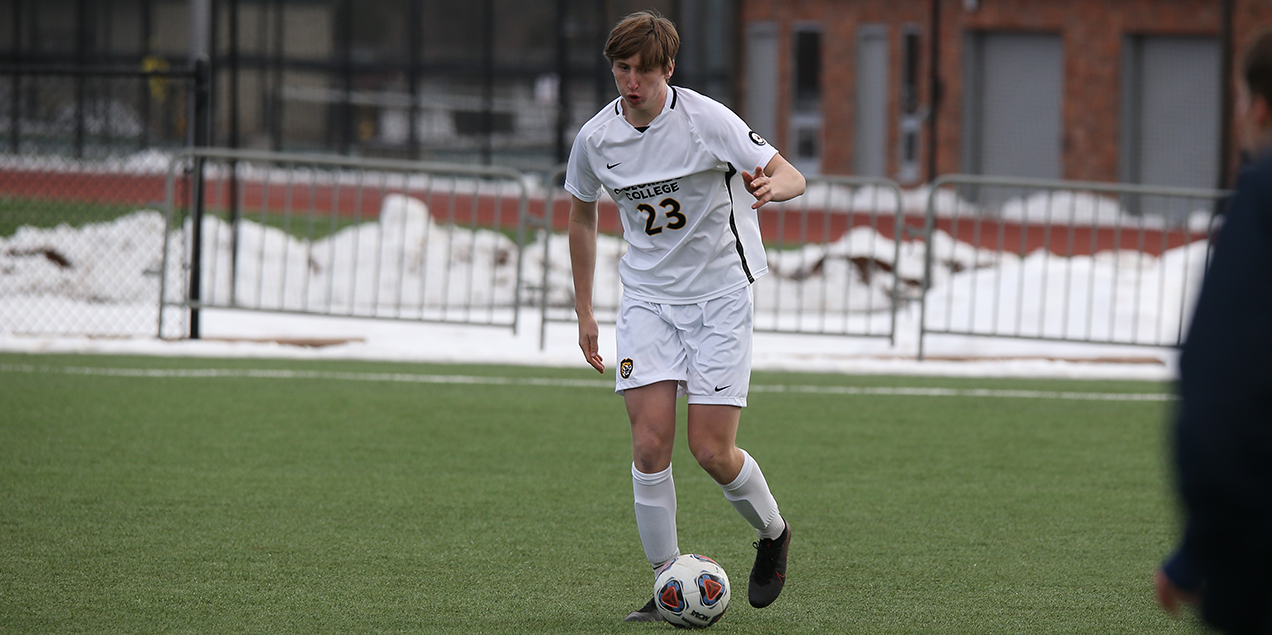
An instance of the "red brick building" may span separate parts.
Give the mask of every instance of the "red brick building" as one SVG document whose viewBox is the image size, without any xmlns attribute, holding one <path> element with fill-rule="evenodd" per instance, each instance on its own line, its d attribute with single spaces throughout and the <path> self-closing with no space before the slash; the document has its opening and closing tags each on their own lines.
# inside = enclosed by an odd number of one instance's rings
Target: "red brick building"
<svg viewBox="0 0 1272 635">
<path fill-rule="evenodd" d="M 1242 53 L 1260 31 L 1272 28 L 1272 0 L 742 0 L 739 8 L 741 112 L 797 164 L 816 174 L 874 174 L 912 183 L 955 172 L 1212 187 L 1227 177 L 1238 159 L 1230 121 L 1232 81 L 1219 81 L 1225 68 L 1233 74 Z M 939 42 L 935 64 L 940 90 L 933 101 L 933 34 Z"/>
</svg>

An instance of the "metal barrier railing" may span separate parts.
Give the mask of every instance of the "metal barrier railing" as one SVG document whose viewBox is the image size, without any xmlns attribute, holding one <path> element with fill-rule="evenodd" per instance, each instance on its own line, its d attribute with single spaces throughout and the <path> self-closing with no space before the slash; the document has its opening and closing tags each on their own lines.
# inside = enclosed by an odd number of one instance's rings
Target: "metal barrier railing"
<svg viewBox="0 0 1272 635">
<path fill-rule="evenodd" d="M 212 149 L 183 152 L 166 161 L 166 176 L 147 163 L 120 165 L 85 178 L 26 162 L 8 173 L 8 192 L 38 200 L 53 178 L 113 196 L 83 227 L 65 227 L 25 212 L 0 239 L 6 271 L 0 329 L 13 333 L 37 325 L 44 333 L 96 333 L 88 312 L 154 324 L 157 289 L 159 337 L 189 337 L 199 312 L 209 308 L 518 327 L 520 312 L 539 304 L 542 347 L 549 323 L 575 321 L 568 246 L 568 206 L 559 171 L 541 180 L 511 169 Z M 811 177 L 806 194 L 784 204 L 768 204 L 758 212 L 770 270 L 755 286 L 756 332 L 889 338 L 917 330 L 919 359 L 925 358 L 930 336 L 963 336 L 1160 347 L 1178 346 L 1209 250 L 1210 222 L 1226 191 L 953 175 L 905 195 L 889 180 Z M 617 263 L 626 249 L 615 207 L 606 199 L 601 207 L 594 303 L 599 321 L 614 322 L 621 294 Z M 137 202 L 163 198 L 162 206 Z"/>
<path fill-rule="evenodd" d="M 930 189 L 924 233 L 925 251 L 918 357 L 923 360 L 927 335 L 957 335 L 1139 346 L 1171 347 L 1181 343 L 1194 286 L 1188 278 L 1196 263 L 1204 265 L 1208 257 L 1210 225 L 1226 191 L 957 175 L 938 178 Z M 941 244 L 955 244 L 967 252 L 941 266 L 937 252 Z M 938 231 L 953 240 L 938 240 Z"/>
<path fill-rule="evenodd" d="M 539 338 L 541 351 L 546 347 L 547 331 L 549 322 L 560 322 L 573 321 L 573 289 L 572 278 L 564 278 L 571 275 L 568 251 L 564 260 L 554 257 L 553 247 L 559 240 L 554 241 L 554 233 L 559 227 L 568 232 L 569 206 L 570 199 L 562 188 L 566 170 L 565 166 L 559 166 L 547 175 L 545 181 L 546 189 L 543 213 L 533 224 L 539 231 L 539 239 L 542 243 L 541 278 L 539 282 L 540 331 Z M 612 243 L 602 241 L 603 234 L 598 236 L 597 265 L 597 278 L 601 284 L 594 285 L 594 293 L 609 293 L 617 282 L 617 260 L 613 264 L 614 280 L 601 279 L 602 275 L 608 276 L 611 268 L 608 262 L 608 253 L 601 250 Z M 607 297 L 608 301 L 601 304 L 606 307 L 617 307 L 617 299 Z M 570 293 L 555 296 L 553 292 L 557 288 L 570 289 Z M 554 277 L 558 280 L 559 284 L 553 285 Z M 616 316 L 606 316 L 612 321 Z M 561 284 L 568 281 L 568 286 Z"/>
<path fill-rule="evenodd" d="M 760 332 L 837 335 L 885 338 L 895 343 L 898 309 L 905 300 L 902 288 L 905 278 L 900 259 L 904 228 L 903 203 L 900 188 L 891 180 L 862 177 L 821 177 L 808 177 L 806 194 L 785 203 L 768 203 L 758 211 L 762 234 L 765 238 L 770 274 L 755 285 L 755 331 Z"/>
<path fill-rule="evenodd" d="M 899 266 L 903 223 L 902 194 L 896 183 L 883 179 L 844 177 L 810 177 L 806 194 L 786 203 L 769 203 L 757 212 L 766 247 L 769 273 L 754 285 L 756 332 L 824 334 L 895 339 L 897 309 L 904 299 L 901 289 L 905 277 Z M 560 291 L 572 289 L 565 232 L 568 226 L 569 198 L 559 186 L 564 173 L 560 169 L 549 176 L 543 216 L 535 224 L 541 229 L 543 272 L 539 290 L 541 321 L 540 346 L 546 346 L 546 332 L 549 322 L 574 322 L 573 294 Z M 599 323 L 615 323 L 622 292 L 617 266 L 626 249 L 613 203 L 603 197 L 600 212 L 593 308 Z M 751 200 L 740 185 L 734 194 L 736 201 Z M 921 271 L 912 271 L 910 282 L 916 288 Z"/>
<path fill-rule="evenodd" d="M 479 324 L 516 328 L 520 297 L 528 190 L 522 173 L 501 168 L 214 149 L 184 151 L 173 158 L 167 175 L 166 220 L 169 239 L 164 249 L 160 295 L 159 337 L 169 336 L 173 318 L 188 310 L 190 323 L 196 324 L 200 309 L 219 308 L 333 316 Z M 203 173 L 202 196 L 194 195 L 184 210 L 175 193 L 178 173 L 192 170 Z"/>
</svg>

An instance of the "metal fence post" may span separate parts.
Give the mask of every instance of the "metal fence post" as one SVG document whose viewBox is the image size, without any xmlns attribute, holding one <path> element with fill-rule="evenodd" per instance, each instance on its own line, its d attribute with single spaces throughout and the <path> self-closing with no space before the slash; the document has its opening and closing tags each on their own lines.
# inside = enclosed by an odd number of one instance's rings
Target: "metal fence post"
<svg viewBox="0 0 1272 635">
<path fill-rule="evenodd" d="M 189 294 L 190 308 L 190 339 L 200 339 L 200 323 L 199 308 L 201 293 L 202 230 L 204 209 L 204 194 L 205 190 L 204 159 L 201 155 L 195 155 L 193 159 L 191 192 L 192 202 L 192 244 Z M 193 112 L 193 147 L 204 148 L 208 146 L 210 127 L 211 91 L 210 62 L 205 58 L 195 59 L 195 92 Z"/>
<path fill-rule="evenodd" d="M 543 253 L 543 263 L 540 282 L 540 350 L 546 350 L 547 325 L 550 320 L 548 307 L 550 294 L 549 283 L 550 255 L 551 241 L 555 217 L 555 207 L 557 196 L 557 191 L 563 187 L 566 166 L 559 166 L 547 174 L 543 183 L 544 199 L 543 216 L 539 220 L 544 242 Z"/>
</svg>

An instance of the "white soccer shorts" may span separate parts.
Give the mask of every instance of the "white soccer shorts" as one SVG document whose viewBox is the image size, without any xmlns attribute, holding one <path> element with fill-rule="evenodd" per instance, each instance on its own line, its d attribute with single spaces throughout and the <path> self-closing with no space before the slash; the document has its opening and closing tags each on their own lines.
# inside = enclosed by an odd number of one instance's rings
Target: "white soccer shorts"
<svg viewBox="0 0 1272 635">
<path fill-rule="evenodd" d="M 666 380 L 678 381 L 677 397 L 687 395 L 690 404 L 721 404 L 745 407 L 749 386 L 752 353 L 753 303 L 752 291 L 749 286 L 720 297 L 693 304 L 679 305 L 654 303 L 633 299 L 625 295 L 621 300 L 616 329 L 616 349 L 619 362 L 616 374 L 616 393 Z"/>
</svg>

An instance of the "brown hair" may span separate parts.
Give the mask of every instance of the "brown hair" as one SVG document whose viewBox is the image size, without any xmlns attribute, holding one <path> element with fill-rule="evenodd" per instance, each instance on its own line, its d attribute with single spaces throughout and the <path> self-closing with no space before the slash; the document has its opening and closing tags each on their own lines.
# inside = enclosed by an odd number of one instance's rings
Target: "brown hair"
<svg viewBox="0 0 1272 635">
<path fill-rule="evenodd" d="M 1261 34 L 1246 52 L 1243 61 L 1243 77 L 1252 95 L 1261 96 L 1272 105 L 1272 31 Z"/>
<path fill-rule="evenodd" d="M 666 70 L 673 65 L 680 46 L 680 40 L 674 24 L 654 11 L 643 11 L 627 15 L 612 29 L 604 49 L 604 56 L 612 62 L 629 58 L 639 53 L 641 57 L 641 70 L 659 69 Z"/>
</svg>

